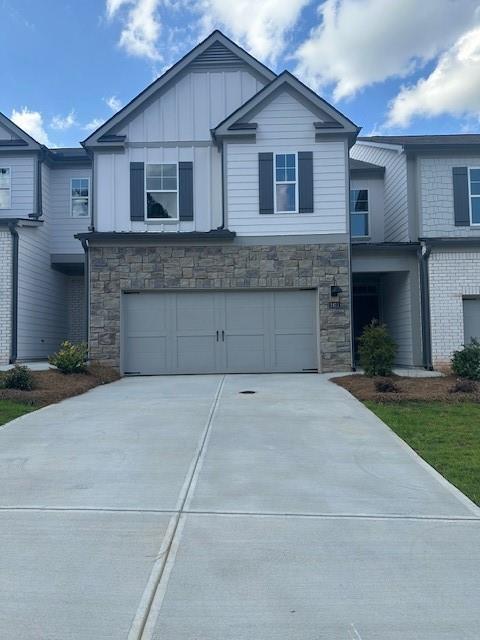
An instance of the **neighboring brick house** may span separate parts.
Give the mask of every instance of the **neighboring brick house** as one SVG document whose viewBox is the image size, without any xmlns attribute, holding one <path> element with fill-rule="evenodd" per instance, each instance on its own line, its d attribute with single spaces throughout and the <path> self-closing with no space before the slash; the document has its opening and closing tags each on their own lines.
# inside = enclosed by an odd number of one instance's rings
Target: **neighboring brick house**
<svg viewBox="0 0 480 640">
<path fill-rule="evenodd" d="M 92 134 L 76 149 L 46 149 L 0 114 L 0 362 L 46 358 L 63 339 L 88 340 L 91 358 L 119 368 L 125 374 L 315 371 L 349 370 L 354 364 L 360 331 L 374 317 L 386 323 L 398 346 L 396 363 L 407 368 L 446 364 L 453 350 L 480 332 L 480 243 L 480 151 L 480 136 L 358 137 L 359 128 L 287 71 L 276 75 L 217 30 Z"/>
<path fill-rule="evenodd" d="M 480 135 L 436 135 L 430 136 L 390 136 L 360 137 L 352 150 L 353 158 L 378 163 L 385 167 L 385 182 L 384 245 L 364 247 L 374 263 L 388 244 L 401 261 L 416 254 L 421 307 L 411 318 L 410 326 L 404 325 L 403 336 L 407 337 L 411 326 L 414 342 L 416 333 L 421 336 L 422 356 L 419 362 L 428 367 L 441 367 L 449 364 L 453 352 L 480 334 Z M 354 263 L 359 249 L 353 244 Z M 416 329 L 422 323 L 422 331 Z"/>
</svg>

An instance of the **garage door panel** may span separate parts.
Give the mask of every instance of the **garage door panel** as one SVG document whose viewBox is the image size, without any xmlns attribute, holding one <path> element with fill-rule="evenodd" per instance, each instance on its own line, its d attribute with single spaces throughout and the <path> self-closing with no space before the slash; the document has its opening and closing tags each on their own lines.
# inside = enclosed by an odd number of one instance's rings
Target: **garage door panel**
<svg viewBox="0 0 480 640">
<path fill-rule="evenodd" d="M 230 335 L 225 337 L 226 353 L 226 361 L 227 371 L 235 372 L 239 373 L 244 372 L 249 372 L 264 371 L 268 370 L 267 353 L 264 334 L 260 335 Z"/>
<path fill-rule="evenodd" d="M 315 329 L 316 319 L 314 305 L 311 303 L 314 298 L 314 292 L 310 291 L 299 291 L 295 292 L 276 292 L 274 295 L 274 316 L 275 330 L 284 332 L 295 331 L 302 331 L 313 333 Z"/>
<path fill-rule="evenodd" d="M 208 373 L 217 371 L 216 354 L 216 338 L 213 336 L 178 336 L 176 342 L 177 349 L 176 350 L 177 355 L 176 368 L 178 373 Z"/>
<path fill-rule="evenodd" d="M 280 334 L 275 336 L 275 341 L 274 353 L 275 355 L 274 366 L 276 370 L 285 371 L 296 371 L 316 369 L 316 354 L 312 344 L 312 336 L 308 334 L 301 334 L 295 335 L 291 334 Z"/>
<path fill-rule="evenodd" d="M 126 342 L 125 365 L 125 372 L 151 374 L 167 372 L 169 368 L 167 361 L 167 340 L 165 336 L 152 336 L 144 337 L 130 336 Z"/>
<path fill-rule="evenodd" d="M 128 300 L 125 311 L 125 319 L 128 330 L 128 335 L 133 336 L 142 336 L 149 335 L 153 336 L 166 334 L 168 321 L 168 313 L 167 309 L 168 301 L 168 295 L 164 296 L 160 296 L 153 294 L 138 294 L 134 293 L 126 296 Z"/>
<path fill-rule="evenodd" d="M 216 308 L 214 294 L 210 293 L 195 293 L 178 294 L 175 295 L 176 307 L 176 328 L 179 333 L 190 331 L 196 334 L 206 332 L 214 335 L 217 328 Z"/>
<path fill-rule="evenodd" d="M 225 293 L 225 330 L 229 332 L 244 331 L 248 332 L 265 331 L 265 296 L 269 294 L 264 294 L 245 292 L 238 292 L 236 293 Z"/>
</svg>

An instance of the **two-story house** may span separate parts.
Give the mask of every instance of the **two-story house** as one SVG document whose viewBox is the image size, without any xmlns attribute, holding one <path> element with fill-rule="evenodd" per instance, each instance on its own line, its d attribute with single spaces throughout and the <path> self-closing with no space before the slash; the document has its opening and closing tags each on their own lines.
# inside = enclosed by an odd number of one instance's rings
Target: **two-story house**
<svg viewBox="0 0 480 640">
<path fill-rule="evenodd" d="M 0 114 L 0 363 L 47 358 L 65 337 L 76 342 L 88 337 L 90 358 L 119 368 L 125 374 L 316 371 L 348 370 L 354 365 L 359 334 L 373 317 L 385 322 L 398 346 L 397 365 L 435 367 L 448 363 L 453 351 L 480 333 L 480 135 L 444 136 L 358 137 L 359 127 L 286 71 L 278 76 L 217 30 L 87 138 L 78 149 L 46 149 Z"/>
<path fill-rule="evenodd" d="M 217 31 L 195 48 L 83 142 L 94 164 L 91 231 L 77 235 L 86 244 L 90 302 L 89 336 L 91 358 L 119 367 L 125 373 L 265 372 L 346 370 L 351 366 L 349 204 L 349 152 L 359 128 L 287 71 L 278 76 Z"/>
<path fill-rule="evenodd" d="M 48 149 L 38 143 L 6 117 L 0 114 L 0 364 L 22 360 L 45 359 L 57 349 L 59 342 L 68 338 L 76 342 L 86 337 L 85 307 L 85 281 L 83 276 L 84 252 L 74 234 L 88 229 L 90 222 L 90 197 L 91 163 L 84 149 Z"/>
<path fill-rule="evenodd" d="M 453 352 L 480 334 L 480 135 L 432 135 L 428 136 L 387 136 L 359 137 L 351 155 L 362 161 L 384 166 L 383 212 L 370 211 L 370 227 L 352 223 L 354 313 L 357 326 L 361 316 L 370 317 L 377 314 L 385 320 L 400 347 L 398 360 L 403 364 L 423 365 L 428 368 L 448 365 Z M 369 190 L 370 204 L 375 210 L 376 191 Z M 398 271 L 392 275 L 393 264 Z"/>
</svg>

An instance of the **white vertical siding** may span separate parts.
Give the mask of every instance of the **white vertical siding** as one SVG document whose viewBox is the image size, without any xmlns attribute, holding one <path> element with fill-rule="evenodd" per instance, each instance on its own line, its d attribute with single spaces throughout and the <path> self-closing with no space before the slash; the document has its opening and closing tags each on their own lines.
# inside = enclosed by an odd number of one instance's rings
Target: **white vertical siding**
<svg viewBox="0 0 480 640">
<path fill-rule="evenodd" d="M 37 158 L 33 155 L 19 155 L 17 156 L 8 154 L 0 157 L 0 167 L 9 167 L 11 171 L 11 207 L 8 209 L 0 209 L 0 217 L 8 218 L 13 217 L 28 217 L 28 215 L 36 211 L 36 204 L 35 197 L 36 189 L 35 178 L 36 172 L 35 167 Z"/>
<path fill-rule="evenodd" d="M 385 167 L 384 183 L 385 187 L 385 241 L 409 242 L 408 217 L 407 178 L 407 164 L 405 154 L 396 150 L 383 148 L 372 145 L 365 145 L 359 142 L 351 149 L 351 156 L 360 160 L 380 165 Z"/>
<path fill-rule="evenodd" d="M 74 233 L 87 232 L 90 224 L 90 217 L 82 218 L 76 218 L 71 216 L 71 178 L 91 178 L 91 170 L 88 166 L 84 168 L 54 168 L 49 171 L 50 180 L 48 197 L 49 204 L 45 214 L 50 220 L 50 248 L 52 253 L 84 253 L 79 241 L 74 238 Z"/>
<path fill-rule="evenodd" d="M 5 140 L 10 140 L 14 138 L 12 134 L 7 128 L 3 127 L 0 124 L 0 139 Z"/>
<path fill-rule="evenodd" d="M 49 235 L 48 220 L 37 228 L 19 228 L 19 270 L 18 293 L 18 359 L 45 358 L 56 350 L 60 342 L 68 336 L 67 297 L 67 276 L 51 269 L 50 264 Z"/>
<path fill-rule="evenodd" d="M 338 140 L 315 142 L 315 131 L 313 123 L 318 117 L 287 92 L 283 92 L 270 101 L 261 111 L 252 118 L 258 125 L 256 142 L 250 143 L 234 142 L 226 144 L 227 162 L 227 209 L 228 227 L 241 235 L 254 235 L 347 233 L 347 206 L 346 198 L 347 179 L 346 170 L 346 146 L 344 140 Z M 314 212 L 310 214 L 283 214 L 259 215 L 258 170 L 258 154 L 262 152 L 294 153 L 299 151 L 312 151 L 314 175 Z"/>
<path fill-rule="evenodd" d="M 396 356 L 396 364 L 406 366 L 413 366 L 413 360 L 412 310 L 411 299 L 411 285 L 409 272 L 395 272 L 384 274 L 382 280 L 382 317 L 392 337 L 395 341 L 398 348 Z"/>
</svg>

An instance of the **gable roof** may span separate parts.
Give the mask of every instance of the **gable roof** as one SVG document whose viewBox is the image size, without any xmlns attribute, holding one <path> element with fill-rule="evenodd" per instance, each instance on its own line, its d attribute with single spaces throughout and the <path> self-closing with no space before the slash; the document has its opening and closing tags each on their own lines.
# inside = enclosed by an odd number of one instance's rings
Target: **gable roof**
<svg viewBox="0 0 480 640">
<path fill-rule="evenodd" d="M 113 127 L 117 127 L 133 112 L 171 81 L 188 66 L 196 68 L 214 65 L 221 66 L 246 64 L 258 74 L 269 82 L 276 77 L 275 73 L 218 30 L 214 30 L 210 35 L 165 72 L 120 110 L 85 139 L 81 144 L 85 146 L 100 145 L 105 141 L 111 146 L 121 146 L 124 140 L 114 139 L 116 136 L 109 135 Z"/>
<path fill-rule="evenodd" d="M 21 148 L 26 150 L 39 149 L 43 147 L 33 138 L 19 127 L 10 119 L 2 113 L 0 111 L 0 125 L 11 134 L 11 138 L 7 139 L 0 139 L 0 149 L 3 150 L 14 149 L 17 151 Z"/>
<path fill-rule="evenodd" d="M 302 100 L 307 102 L 310 108 L 319 114 L 320 121 L 312 123 L 316 132 L 323 135 L 343 133 L 355 138 L 360 130 L 354 123 L 289 72 L 285 70 L 257 93 L 220 123 L 212 132 L 215 137 L 242 135 L 254 135 L 256 127 L 255 123 L 246 122 L 260 106 L 276 92 L 286 89 L 295 92 Z"/>
<path fill-rule="evenodd" d="M 362 136 L 357 138 L 359 142 L 366 142 L 382 144 L 397 145 L 404 147 L 406 149 L 431 148 L 480 145 L 480 134 L 443 134 L 441 135 L 421 135 L 387 136 Z"/>
</svg>

